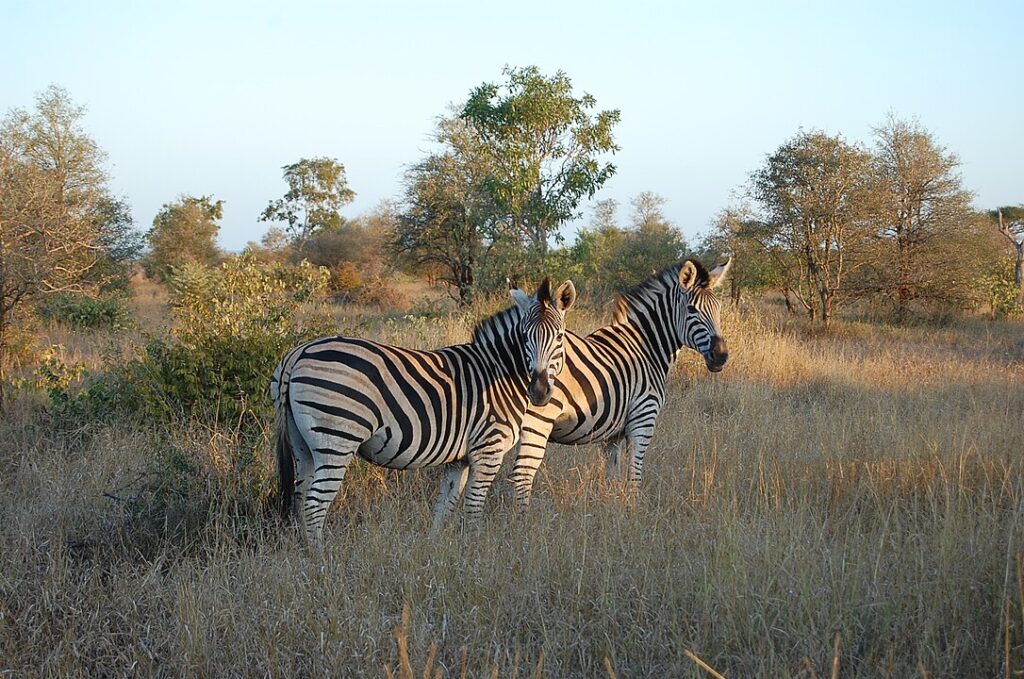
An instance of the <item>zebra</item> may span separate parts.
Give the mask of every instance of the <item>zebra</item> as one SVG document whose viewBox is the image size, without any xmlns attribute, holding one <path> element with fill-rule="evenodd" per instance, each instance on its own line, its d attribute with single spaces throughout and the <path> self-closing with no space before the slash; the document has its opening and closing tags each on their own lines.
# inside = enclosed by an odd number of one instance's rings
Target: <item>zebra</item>
<svg viewBox="0 0 1024 679">
<path fill-rule="evenodd" d="M 545 406 L 553 394 L 554 380 L 564 365 L 564 316 L 576 300 L 576 287 L 568 280 L 554 290 L 551 278 L 545 278 L 533 296 L 509 286 L 514 305 L 476 324 L 471 342 L 430 351 L 401 348 L 363 339 L 339 336 L 313 340 L 290 350 L 276 368 L 269 387 L 276 407 L 276 453 L 282 516 L 289 518 L 294 504 L 301 501 L 301 515 L 308 537 L 320 542 L 327 512 L 355 455 L 375 464 L 397 469 L 447 465 L 434 515 L 435 531 L 465 491 L 466 520 L 479 521 L 487 493 L 506 453 L 515 446 L 528 405 Z"/>
<path fill-rule="evenodd" d="M 568 332 L 565 341 L 566 367 L 555 383 L 555 393 L 547 405 L 528 409 L 510 481 L 514 484 L 517 509 L 524 510 L 529 504 L 534 477 L 544 457 L 548 440 L 569 445 L 598 441 L 604 444 L 610 474 L 618 474 L 621 458 L 628 462 L 627 481 L 638 487 L 641 480 L 645 454 L 665 399 L 665 382 L 678 351 L 685 346 L 700 352 L 709 371 L 720 372 L 728 359 L 727 343 L 721 332 L 720 314 L 721 304 L 714 290 L 724 280 L 733 259 L 709 271 L 697 260 L 690 257 L 655 274 L 619 297 L 612 323 L 584 337 Z"/>
</svg>

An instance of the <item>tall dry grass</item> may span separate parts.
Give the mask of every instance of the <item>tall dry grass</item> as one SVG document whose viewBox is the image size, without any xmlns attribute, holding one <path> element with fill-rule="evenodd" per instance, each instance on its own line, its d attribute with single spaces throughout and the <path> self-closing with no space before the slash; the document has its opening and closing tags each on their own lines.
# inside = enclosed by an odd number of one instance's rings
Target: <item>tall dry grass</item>
<svg viewBox="0 0 1024 679">
<path fill-rule="evenodd" d="M 346 483 L 319 550 L 279 525 L 260 497 L 273 491 L 269 473 L 240 480 L 227 460 L 257 450 L 269 464 L 268 434 L 213 429 L 200 422 L 162 430 L 137 421 L 65 427 L 18 404 L 0 427 L 0 670 L 19 676 L 413 676 L 709 676 L 700 662 L 728 677 L 767 676 L 843 676 L 1014 676 L 1024 668 L 1021 417 L 1024 412 L 1024 335 L 1020 324 L 969 322 L 950 328 L 843 325 L 827 335 L 749 312 L 726 319 L 732 359 L 725 372 L 712 377 L 693 356 L 681 357 L 650 453 L 642 493 L 633 498 L 606 475 L 596 448 L 553 446 L 538 478 L 534 504 L 524 516 L 515 515 L 506 483 L 496 488 L 479 531 L 453 522 L 436 537 L 429 534 L 430 509 L 439 475 L 435 471 L 395 473 L 360 465 Z M 362 326 L 382 339 L 423 346 L 461 340 L 471 321 L 385 319 Z M 572 323 L 589 330 L 600 318 L 580 312 Z M 167 479 L 168 460 L 179 476 Z"/>
</svg>

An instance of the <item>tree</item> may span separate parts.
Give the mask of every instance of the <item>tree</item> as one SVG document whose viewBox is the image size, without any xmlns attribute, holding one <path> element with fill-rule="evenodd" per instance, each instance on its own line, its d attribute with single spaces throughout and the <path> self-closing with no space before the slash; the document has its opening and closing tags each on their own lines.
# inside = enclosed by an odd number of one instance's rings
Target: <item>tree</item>
<svg viewBox="0 0 1024 679">
<path fill-rule="evenodd" d="M 689 248 L 682 234 L 665 216 L 663 210 L 666 200 L 656 193 L 645 191 L 634 197 L 630 202 L 632 207 L 631 228 L 626 232 L 621 248 L 616 257 L 622 275 L 620 285 L 632 285 L 642 280 L 671 263 L 678 261 Z"/>
<path fill-rule="evenodd" d="M 990 240 L 977 238 L 977 221 L 971 206 L 972 194 L 963 188 L 957 169 L 960 160 L 938 144 L 931 134 L 916 122 L 901 121 L 890 115 L 885 123 L 874 130 L 875 146 L 872 163 L 874 181 L 872 201 L 875 207 L 873 238 L 875 247 L 863 276 L 865 288 L 888 299 L 897 317 L 904 317 L 913 302 L 920 300 L 959 305 L 969 300 L 963 284 L 975 275 L 976 265 L 971 259 L 977 248 Z"/>
<path fill-rule="evenodd" d="M 756 218 L 750 204 L 743 203 L 723 210 L 714 218 L 711 231 L 703 240 L 697 251 L 702 261 L 723 261 L 731 256 L 734 260 L 729 272 L 730 296 L 734 304 L 738 304 L 743 290 L 759 291 L 769 288 L 776 288 L 782 292 L 788 311 L 793 312 L 793 294 L 789 282 L 798 276 L 792 276 L 793 260 L 774 240 L 771 231 L 764 222 Z"/>
<path fill-rule="evenodd" d="M 688 248 L 682 234 L 668 221 L 663 212 L 664 198 L 652 192 L 644 192 L 631 199 L 632 212 L 630 227 L 621 229 L 617 224 L 616 210 L 617 204 L 612 200 L 601 201 L 595 206 L 590 228 L 580 230 L 573 245 L 565 251 L 571 266 L 563 266 L 560 275 L 574 275 L 591 290 L 600 291 L 622 290 L 637 283 L 656 271 L 678 260 Z"/>
<path fill-rule="evenodd" d="M 90 285 L 86 278 L 104 252 L 101 237 L 100 202 L 107 194 L 103 152 L 81 126 L 84 109 L 75 105 L 66 90 L 52 86 L 37 96 L 34 112 L 13 108 L 0 126 L 0 410 L 3 406 L 8 331 L 18 312 L 27 304 L 53 293 L 82 290 Z"/>
<path fill-rule="evenodd" d="M 791 259 L 800 277 L 790 285 L 812 320 L 819 318 L 824 325 L 829 323 L 835 310 L 845 299 L 845 279 L 856 259 L 850 256 L 864 241 L 868 202 L 867 184 L 870 156 L 866 151 L 846 143 L 841 137 L 814 131 L 801 132 L 781 146 L 751 178 L 751 194 L 763 209 L 766 232 L 763 239 L 766 247 L 780 249 Z"/>
<path fill-rule="evenodd" d="M 301 159 L 296 163 L 283 167 L 283 176 L 289 188 L 282 198 L 270 202 L 260 217 L 261 221 L 287 222 L 287 229 L 296 245 L 301 247 L 312 234 L 321 229 L 336 227 L 341 223 L 340 209 L 354 199 L 355 193 L 348 187 L 344 165 L 335 159 L 320 157 L 311 159 Z"/>
<path fill-rule="evenodd" d="M 212 265 L 218 261 L 220 254 L 216 244 L 216 237 L 220 228 L 217 222 L 223 216 L 223 201 L 214 201 L 211 195 L 197 197 L 182 195 L 177 201 L 165 204 L 154 218 L 152 227 L 146 235 L 151 251 L 145 263 L 147 275 L 164 282 L 174 268 L 189 263 Z"/>
<path fill-rule="evenodd" d="M 997 224 L 998 232 L 1002 234 L 1013 250 L 1014 262 L 1014 283 L 1017 289 L 1018 299 L 1024 304 L 1024 205 L 1019 206 L 1007 206 L 990 211 L 987 215 Z"/>
<path fill-rule="evenodd" d="M 135 228 L 130 206 L 125 198 L 115 198 L 106 194 L 97 202 L 95 218 L 101 255 L 87 278 L 97 283 L 102 291 L 118 290 L 123 292 L 128 291 L 133 262 L 139 258 L 145 243 L 144 235 Z"/>
<path fill-rule="evenodd" d="M 490 165 L 473 130 L 460 119 L 443 119 L 439 124 L 436 137 L 442 148 L 409 168 L 405 175 L 404 199 L 390 247 L 400 258 L 417 268 L 432 270 L 453 292 L 451 296 L 464 306 L 473 302 L 477 286 L 478 265 L 483 254 L 493 208 L 481 186 L 490 172 Z"/>
<path fill-rule="evenodd" d="M 544 76 L 537 67 L 504 68 L 504 85 L 484 83 L 472 91 L 459 116 L 470 126 L 481 141 L 491 171 L 482 183 L 505 237 L 527 245 L 534 257 L 543 260 L 548 251 L 548 240 L 563 223 L 578 216 L 579 202 L 592 196 L 615 173 L 615 165 L 599 161 L 600 155 L 617 151 L 611 132 L 621 117 L 618 110 L 605 110 L 590 116 L 597 102 L 592 95 L 573 96 L 571 80 L 561 71 L 550 77 Z"/>
</svg>

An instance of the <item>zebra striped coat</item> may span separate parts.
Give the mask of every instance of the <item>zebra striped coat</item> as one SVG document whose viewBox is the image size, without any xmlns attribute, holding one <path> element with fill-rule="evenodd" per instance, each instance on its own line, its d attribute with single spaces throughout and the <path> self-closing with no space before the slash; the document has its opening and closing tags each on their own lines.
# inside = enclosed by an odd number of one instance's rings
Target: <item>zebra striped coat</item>
<svg viewBox="0 0 1024 679">
<path fill-rule="evenodd" d="M 727 346 L 720 329 L 720 303 L 714 291 L 725 277 L 732 260 L 710 272 L 695 259 L 686 259 L 644 281 L 620 298 L 613 323 L 584 337 L 568 332 L 565 341 L 566 367 L 555 383 L 555 393 L 546 407 L 531 407 L 525 418 L 516 461 L 510 479 L 515 487 L 518 508 L 524 509 L 529 503 L 534 477 L 542 461 L 549 440 L 565 444 L 602 442 L 609 457 L 609 471 L 617 474 L 621 458 L 628 464 L 627 479 L 638 485 L 641 480 L 645 454 L 664 403 L 666 378 L 678 351 L 685 346 L 701 353 L 709 371 L 719 372 L 728 359 Z"/>
<path fill-rule="evenodd" d="M 450 464 L 435 513 L 435 527 L 454 507 L 468 481 L 465 505 L 468 517 L 479 518 L 485 497 L 506 453 L 516 444 L 528 404 L 545 405 L 551 397 L 554 379 L 563 364 L 564 315 L 576 298 L 571 280 L 552 293 L 550 279 L 545 279 L 534 297 L 512 289 L 516 305 L 477 324 L 471 343 L 430 351 L 407 349 L 356 338 L 335 337 L 313 340 L 290 351 L 276 369 L 270 385 L 277 412 L 277 458 L 283 514 L 290 515 L 294 502 L 300 502 L 303 522 L 310 537 L 320 539 L 327 512 L 355 455 L 384 467 L 401 469 Z"/>
</svg>

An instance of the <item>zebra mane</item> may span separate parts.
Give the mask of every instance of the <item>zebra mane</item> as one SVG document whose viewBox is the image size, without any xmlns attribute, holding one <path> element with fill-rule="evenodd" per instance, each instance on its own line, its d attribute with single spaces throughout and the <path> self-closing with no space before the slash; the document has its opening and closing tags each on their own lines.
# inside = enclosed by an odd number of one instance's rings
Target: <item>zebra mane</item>
<svg viewBox="0 0 1024 679">
<path fill-rule="evenodd" d="M 623 323 L 627 321 L 629 308 L 633 307 L 637 301 L 650 297 L 679 284 L 679 275 L 684 262 L 691 262 L 697 270 L 697 279 L 695 287 L 702 287 L 707 285 L 710 280 L 709 272 L 703 264 L 695 258 L 690 257 L 665 268 L 623 292 L 617 297 L 613 317 L 614 323 Z"/>
<path fill-rule="evenodd" d="M 493 344 L 496 339 L 508 336 L 519 320 L 522 313 L 518 305 L 514 304 L 512 306 L 481 320 L 474 326 L 472 334 L 472 343 L 477 344 Z"/>
</svg>

